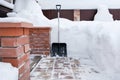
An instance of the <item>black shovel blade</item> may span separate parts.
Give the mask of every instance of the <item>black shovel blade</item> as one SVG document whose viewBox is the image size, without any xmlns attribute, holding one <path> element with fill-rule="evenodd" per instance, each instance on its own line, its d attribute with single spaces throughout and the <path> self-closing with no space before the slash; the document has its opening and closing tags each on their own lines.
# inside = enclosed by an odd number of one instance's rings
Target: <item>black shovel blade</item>
<svg viewBox="0 0 120 80">
<path fill-rule="evenodd" d="M 52 43 L 52 48 L 51 55 L 52 57 L 57 55 L 61 57 L 67 57 L 67 44 L 65 43 Z"/>
</svg>

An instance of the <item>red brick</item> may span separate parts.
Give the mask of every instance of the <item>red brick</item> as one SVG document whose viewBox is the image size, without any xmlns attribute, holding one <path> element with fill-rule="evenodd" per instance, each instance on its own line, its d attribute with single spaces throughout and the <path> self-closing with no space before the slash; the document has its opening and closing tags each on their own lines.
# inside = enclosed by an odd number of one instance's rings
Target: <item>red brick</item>
<svg viewBox="0 0 120 80">
<path fill-rule="evenodd" d="M 28 59 L 29 61 L 29 53 L 28 53 L 26 54 L 25 54 L 18 59 L 18 61 L 20 65 L 27 61 Z"/>
<path fill-rule="evenodd" d="M 30 46 L 31 45 L 28 44 L 24 45 L 24 51 L 25 53 L 31 50 L 30 47 Z"/>
<path fill-rule="evenodd" d="M 8 59 L 10 58 L 6 59 L 4 59 L 3 57 L 2 62 L 7 62 L 12 64 L 12 66 L 16 67 L 20 66 L 19 65 L 18 59 Z"/>
<path fill-rule="evenodd" d="M 27 69 L 24 74 L 21 74 L 23 75 L 19 77 L 19 80 L 30 80 L 30 69 Z"/>
<path fill-rule="evenodd" d="M 1 41 L 1 46 L 4 47 L 16 47 L 22 45 L 30 43 L 29 42 L 29 37 L 27 36 L 21 36 L 21 37 L 7 38 L 2 38 Z"/>
<path fill-rule="evenodd" d="M 23 35 L 23 31 L 24 33 L 23 28 L 0 28 L 0 36 L 19 36 Z"/>
<path fill-rule="evenodd" d="M 29 54 L 24 54 L 24 55 L 18 58 L 13 58 L 9 57 L 7 58 L 3 58 L 2 61 L 5 62 L 11 63 L 14 67 L 18 67 L 22 65 L 22 64 L 28 60 L 29 60 Z"/>
<path fill-rule="evenodd" d="M 25 62 L 24 65 L 19 68 L 19 74 L 21 74 L 25 72 L 25 70 L 29 69 L 30 67 L 30 61 L 29 60 Z"/>
<path fill-rule="evenodd" d="M 27 36 L 21 36 L 21 37 L 17 39 L 17 44 L 20 45 L 28 44 L 29 42 L 29 37 Z"/>
<path fill-rule="evenodd" d="M 0 48 L 1 46 L 1 37 L 0 39 Z"/>
<path fill-rule="evenodd" d="M 47 27 L 43 27 L 45 28 L 34 28 L 30 29 L 30 48 L 32 49 L 31 53 L 40 54 L 44 54 L 48 55 L 50 51 L 50 31 L 51 29 Z M 47 53 L 46 54 L 46 52 L 47 52 Z"/>
<path fill-rule="evenodd" d="M 42 54 L 49 55 L 50 52 L 48 51 L 46 51 Z"/>
<path fill-rule="evenodd" d="M 24 35 L 29 35 L 29 29 L 28 28 L 24 28 Z"/>
<path fill-rule="evenodd" d="M 3 38 L 2 37 L 1 42 L 2 47 L 6 47 L 5 46 L 9 47 L 13 47 L 17 46 L 17 39 L 15 38 Z"/>
<path fill-rule="evenodd" d="M 15 23 L 7 22 L 0 22 L 0 27 L 3 28 L 7 28 L 5 27 L 10 28 L 16 27 L 15 28 L 21 27 L 24 28 L 32 28 L 34 26 L 30 23 L 22 22 Z"/>
<path fill-rule="evenodd" d="M 24 53 L 23 47 L 19 47 L 15 48 L 0 48 L 0 57 L 17 57 Z"/>
<path fill-rule="evenodd" d="M 22 57 L 18 59 L 20 63 L 21 64 L 27 61 L 28 59 L 29 61 L 30 52 L 27 52 L 29 53 L 22 55 L 24 56 L 20 56 Z"/>
</svg>

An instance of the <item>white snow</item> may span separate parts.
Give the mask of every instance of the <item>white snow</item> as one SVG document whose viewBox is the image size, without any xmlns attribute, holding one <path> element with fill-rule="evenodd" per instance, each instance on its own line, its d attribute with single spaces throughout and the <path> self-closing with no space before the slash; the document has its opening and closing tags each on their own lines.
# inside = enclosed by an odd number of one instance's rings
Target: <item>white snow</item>
<svg viewBox="0 0 120 80">
<path fill-rule="evenodd" d="M 7 7 L 11 9 L 13 9 L 14 5 L 13 4 L 8 2 L 4 0 L 0 0 L 0 5 Z"/>
<path fill-rule="evenodd" d="M 120 68 L 119 70 L 120 64 L 119 65 L 120 55 L 120 47 L 119 49 L 120 41 L 119 43 L 120 37 L 120 26 L 119 28 L 120 22 L 118 21 L 108 22 L 90 21 L 72 22 L 67 20 L 60 19 L 60 24 L 61 22 L 60 28 L 60 42 L 65 43 L 67 44 L 67 48 L 68 54 L 69 57 L 80 58 L 88 58 L 92 59 L 93 62 L 100 68 L 102 72 L 104 72 L 113 78 L 112 80 L 119 80 L 120 78 L 118 75 L 119 73 L 120 75 Z M 57 25 L 56 26 L 56 27 L 53 27 L 51 35 L 51 43 L 58 42 L 57 38 Z M 57 18 L 55 23 L 55 20 L 53 20 L 55 24 L 56 23 L 57 23 Z M 65 25 L 63 24 L 67 24 L 67 26 Z M 69 24 L 70 22 L 72 23 L 70 24 Z M 116 77 L 117 75 L 117 79 Z"/>
<path fill-rule="evenodd" d="M 41 26 L 49 26 L 49 20 L 43 15 L 40 5 L 39 7 L 39 3 L 38 5 L 35 0 L 16 0 L 15 6 L 13 10 L 13 12 L 8 14 L 8 17 L 20 17 L 28 20 L 32 22 L 35 27 L 39 27 L 39 26 L 43 27 Z"/>
<path fill-rule="evenodd" d="M 113 21 L 113 17 L 112 14 L 110 14 L 108 7 L 105 5 L 100 5 L 97 10 L 97 13 L 94 18 L 95 21 Z"/>
<path fill-rule="evenodd" d="M 12 66 L 10 63 L 6 63 L 0 62 L 0 80 L 18 80 L 18 69 Z"/>
<path fill-rule="evenodd" d="M 32 22 L 24 18 L 18 17 L 7 17 L 5 18 L 0 18 L 0 22 L 10 22 L 14 23 L 19 22 L 26 22 L 30 23 Z"/>
<path fill-rule="evenodd" d="M 61 4 L 63 10 L 64 9 L 97 9 L 97 6 L 103 4 L 103 5 L 107 5 L 109 7 L 107 8 L 115 9 L 119 9 L 120 7 L 120 0 L 94 0 L 90 1 L 86 0 L 49 0 L 51 1 L 47 0 L 36 0 L 39 1 L 40 6 L 41 4 L 42 9 L 56 9 L 56 5 L 59 4 Z"/>
</svg>

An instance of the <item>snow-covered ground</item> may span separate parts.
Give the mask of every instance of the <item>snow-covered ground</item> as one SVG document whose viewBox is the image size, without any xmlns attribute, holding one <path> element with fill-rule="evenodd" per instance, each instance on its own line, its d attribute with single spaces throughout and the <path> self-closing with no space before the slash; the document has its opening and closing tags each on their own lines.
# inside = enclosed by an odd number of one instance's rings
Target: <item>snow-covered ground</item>
<svg viewBox="0 0 120 80">
<path fill-rule="evenodd" d="M 18 80 L 18 69 L 14 67 L 9 63 L 4 63 L 0 62 L 0 80 Z"/>
<path fill-rule="evenodd" d="M 33 70 L 31 73 L 31 80 L 110 80 L 110 78 L 102 73 L 100 71 L 94 64 L 93 65 L 91 61 L 86 58 L 87 59 L 83 58 L 85 59 L 75 59 L 71 57 L 48 57 L 46 58 L 42 58 L 38 64 Z"/>
</svg>

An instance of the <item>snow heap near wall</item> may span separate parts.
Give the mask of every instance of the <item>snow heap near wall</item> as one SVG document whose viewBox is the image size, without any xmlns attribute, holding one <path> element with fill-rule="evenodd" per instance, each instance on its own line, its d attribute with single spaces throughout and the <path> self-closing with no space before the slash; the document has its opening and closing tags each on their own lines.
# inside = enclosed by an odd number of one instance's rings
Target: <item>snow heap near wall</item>
<svg viewBox="0 0 120 80">
<path fill-rule="evenodd" d="M 94 18 L 95 21 L 113 21 L 113 17 L 112 14 L 109 13 L 109 11 L 108 7 L 104 5 L 100 5 L 99 7 L 98 5 L 97 13 Z"/>
<path fill-rule="evenodd" d="M 18 69 L 14 67 L 12 67 L 12 65 L 8 63 L 4 63 L 0 62 L 0 80 L 18 80 Z"/>
<path fill-rule="evenodd" d="M 30 22 L 34 24 L 33 25 L 37 27 L 42 26 L 49 26 L 49 19 L 46 18 L 43 14 L 41 8 L 38 3 L 37 4 L 35 0 L 16 0 L 15 6 L 12 13 L 8 13 L 8 15 L 7 13 L 8 17 L 16 17 L 20 18 L 18 17 L 26 19 L 30 21 L 32 21 Z"/>
<path fill-rule="evenodd" d="M 120 58 L 120 26 L 119 28 L 120 23 L 119 21 L 109 22 L 104 22 L 92 21 L 88 21 L 74 22 L 64 19 L 60 19 L 60 42 L 67 43 L 67 48 L 68 52 L 67 52 L 69 57 L 80 58 L 91 58 L 96 64 L 100 69 L 112 77 L 111 79 L 114 80 L 120 80 L 120 76 L 119 78 L 120 72 L 120 62 L 119 64 Z M 55 27 L 55 24 L 52 30 L 51 37 L 51 43 L 58 42 L 57 37 L 57 24 Z M 53 21 L 55 23 L 57 23 L 57 18 L 56 20 L 54 19 L 55 20 L 50 20 Z"/>
<path fill-rule="evenodd" d="M 8 2 L 4 0 L 0 0 L 0 5 L 7 7 L 11 9 L 13 9 L 14 5 L 13 4 Z"/>
</svg>

